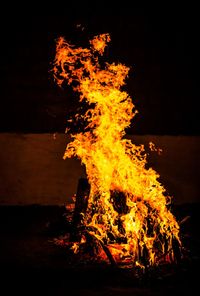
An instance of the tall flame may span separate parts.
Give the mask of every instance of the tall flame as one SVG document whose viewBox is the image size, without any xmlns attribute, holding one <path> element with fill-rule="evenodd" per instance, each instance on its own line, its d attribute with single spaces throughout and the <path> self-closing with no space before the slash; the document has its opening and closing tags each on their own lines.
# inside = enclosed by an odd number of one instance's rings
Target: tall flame
<svg viewBox="0 0 200 296">
<path fill-rule="evenodd" d="M 123 138 L 126 129 L 137 112 L 128 94 L 121 90 L 130 69 L 123 64 L 105 63 L 104 67 L 100 66 L 99 56 L 103 55 L 105 48 L 110 40 L 109 34 L 102 34 L 93 38 L 90 42 L 90 48 L 77 48 L 66 42 L 64 38 L 59 38 L 57 42 L 56 53 L 54 64 L 54 76 L 60 86 L 65 80 L 80 96 L 80 101 L 85 100 L 90 107 L 83 117 L 86 123 L 85 131 L 70 135 L 74 140 L 68 144 L 63 158 L 79 157 L 85 166 L 90 189 L 87 211 L 83 218 L 83 223 L 88 226 L 91 234 L 108 246 L 113 256 L 123 258 L 129 257 L 135 265 L 143 265 L 141 259 L 145 252 L 149 265 L 157 263 L 160 257 L 168 253 L 173 259 L 173 243 L 174 239 L 180 244 L 178 223 L 168 208 L 169 198 L 166 194 L 165 188 L 158 182 L 159 174 L 152 168 L 147 168 L 147 159 L 143 144 L 137 146 L 127 139 Z"/>
</svg>

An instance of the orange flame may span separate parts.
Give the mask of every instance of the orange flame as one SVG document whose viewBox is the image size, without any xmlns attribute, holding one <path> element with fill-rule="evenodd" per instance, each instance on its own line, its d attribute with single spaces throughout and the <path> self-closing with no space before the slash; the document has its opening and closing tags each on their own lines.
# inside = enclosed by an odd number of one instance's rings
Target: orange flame
<svg viewBox="0 0 200 296">
<path fill-rule="evenodd" d="M 121 90 L 127 76 L 129 68 L 123 64 L 107 63 L 101 68 L 98 55 L 102 55 L 110 39 L 109 34 L 103 34 L 90 39 L 90 48 L 76 48 L 62 38 L 58 39 L 54 64 L 54 76 L 59 86 L 66 80 L 80 96 L 80 101 L 85 100 L 91 106 L 83 117 L 87 124 L 84 132 L 70 135 L 74 140 L 68 144 L 63 159 L 77 156 L 85 166 L 90 188 L 87 211 L 83 219 L 83 223 L 90 227 L 90 234 L 107 245 L 112 255 L 116 258 L 129 258 L 137 266 L 144 266 L 140 259 L 146 252 L 149 265 L 157 263 L 159 257 L 166 253 L 173 255 L 173 238 L 181 244 L 179 237 L 179 226 L 167 206 L 169 197 L 166 197 L 165 190 L 158 180 L 159 174 L 152 168 L 146 168 L 147 161 L 144 145 L 137 146 L 127 139 L 123 138 L 126 129 L 137 112 L 128 94 Z"/>
</svg>

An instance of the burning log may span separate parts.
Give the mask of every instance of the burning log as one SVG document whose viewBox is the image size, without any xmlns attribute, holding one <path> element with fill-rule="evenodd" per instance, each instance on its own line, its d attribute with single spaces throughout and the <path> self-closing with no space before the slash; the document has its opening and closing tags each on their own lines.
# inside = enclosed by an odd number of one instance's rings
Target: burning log
<svg viewBox="0 0 200 296">
<path fill-rule="evenodd" d="M 80 241 L 81 237 L 81 235 L 78 230 L 78 229 L 83 223 L 83 217 L 86 212 L 88 204 L 88 199 L 89 195 L 90 187 L 86 178 L 80 178 L 78 182 L 77 192 L 76 197 L 75 204 L 75 208 L 73 214 L 72 221 L 71 226 L 72 224 L 72 231 L 70 236 L 70 240 L 73 241 Z"/>
<path fill-rule="evenodd" d="M 97 250 L 99 245 L 100 246 L 104 252 L 112 266 L 114 267 L 118 266 L 117 265 L 109 249 L 102 241 L 97 239 L 95 236 L 91 235 L 89 231 L 85 231 L 84 234 L 85 234 L 87 239 L 87 243 L 89 243 L 90 247 L 91 245 L 93 249 L 97 248 Z M 96 251 L 98 252 L 98 250 Z"/>
</svg>

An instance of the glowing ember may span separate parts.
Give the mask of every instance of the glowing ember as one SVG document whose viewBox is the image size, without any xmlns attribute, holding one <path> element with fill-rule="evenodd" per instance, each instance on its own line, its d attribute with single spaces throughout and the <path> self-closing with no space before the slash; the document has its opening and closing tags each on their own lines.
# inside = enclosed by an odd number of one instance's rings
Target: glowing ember
<svg viewBox="0 0 200 296">
<path fill-rule="evenodd" d="M 98 56 L 103 54 L 105 48 L 110 40 L 109 34 L 101 34 L 90 41 L 90 48 L 76 48 L 68 43 L 62 38 L 58 39 L 54 67 L 54 76 L 60 86 L 65 80 L 74 90 L 80 94 L 80 101 L 85 100 L 90 107 L 83 117 L 86 123 L 85 131 L 75 134 L 71 134 L 73 141 L 68 144 L 63 159 L 77 156 L 85 166 L 90 188 L 87 211 L 83 216 L 83 224 L 87 229 L 88 233 L 108 248 L 113 257 L 118 262 L 127 260 L 136 266 L 142 267 L 160 263 L 160 258 L 169 258 L 172 262 L 174 258 L 173 244 L 175 240 L 180 247 L 179 226 L 168 208 L 170 198 L 166 195 L 165 190 L 158 180 L 159 175 L 154 169 L 146 167 L 147 161 L 143 145 L 137 146 L 129 140 L 122 138 L 125 134 L 124 130 L 130 125 L 131 120 L 137 113 L 131 99 L 125 91 L 120 90 L 125 83 L 129 68 L 122 64 L 108 63 L 101 67 Z M 78 253 L 78 243 L 73 246 L 74 251 Z M 151 142 L 149 147 L 156 150 Z"/>
</svg>

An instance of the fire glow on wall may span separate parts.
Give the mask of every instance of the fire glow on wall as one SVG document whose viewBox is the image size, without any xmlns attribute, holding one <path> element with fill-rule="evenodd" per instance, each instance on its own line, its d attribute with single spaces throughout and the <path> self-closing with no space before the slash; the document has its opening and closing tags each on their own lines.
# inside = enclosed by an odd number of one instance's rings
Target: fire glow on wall
<svg viewBox="0 0 200 296">
<path fill-rule="evenodd" d="M 56 54 L 53 71 L 57 83 L 61 86 L 66 81 L 80 97 L 80 102 L 86 102 L 89 108 L 84 115 L 77 114 L 75 120 L 85 122 L 84 130 L 77 133 L 70 133 L 72 141 L 68 144 L 63 158 L 78 157 L 85 166 L 90 189 L 88 195 L 82 197 L 87 209 L 81 213 L 81 217 L 75 240 L 71 239 L 70 245 L 72 250 L 77 253 L 86 251 L 89 241 L 95 243 L 93 250 L 97 259 L 104 260 L 108 257 L 112 261 L 122 264 L 126 264 L 143 269 L 148 266 L 157 265 L 163 261 L 174 262 L 176 258 L 173 247 L 175 243 L 181 250 L 181 243 L 179 233 L 179 226 L 170 210 L 171 197 L 167 195 L 164 187 L 159 181 L 159 175 L 153 168 L 148 167 L 147 156 L 143 145 L 137 146 L 129 140 L 124 138 L 126 128 L 130 126 L 131 121 L 137 112 L 131 98 L 122 88 L 125 84 L 125 80 L 128 74 L 129 68 L 122 64 L 99 62 L 110 39 L 109 33 L 93 37 L 88 48 L 75 47 L 60 37 L 57 41 Z"/>
</svg>

